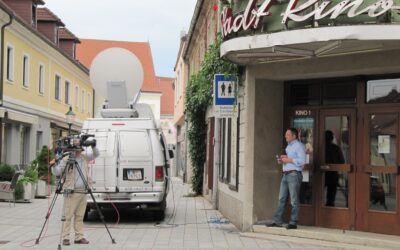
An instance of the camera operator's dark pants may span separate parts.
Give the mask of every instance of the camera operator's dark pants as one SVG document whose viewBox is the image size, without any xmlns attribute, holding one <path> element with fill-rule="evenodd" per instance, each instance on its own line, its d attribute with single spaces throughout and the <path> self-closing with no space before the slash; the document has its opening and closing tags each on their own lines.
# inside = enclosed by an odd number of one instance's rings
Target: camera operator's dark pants
<svg viewBox="0 0 400 250">
<path fill-rule="evenodd" d="M 69 197 L 64 197 L 65 201 L 65 220 L 63 228 L 63 233 L 62 239 L 69 239 L 70 229 L 72 218 L 74 218 L 75 241 L 79 240 L 83 238 L 83 219 L 86 208 L 87 202 L 85 193 L 79 193 L 75 192 L 67 196 Z"/>
</svg>

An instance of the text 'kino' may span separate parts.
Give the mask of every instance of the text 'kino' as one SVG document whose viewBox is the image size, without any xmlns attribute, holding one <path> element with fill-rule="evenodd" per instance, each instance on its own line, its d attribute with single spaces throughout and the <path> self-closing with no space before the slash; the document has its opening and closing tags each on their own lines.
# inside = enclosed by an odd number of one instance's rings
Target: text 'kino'
<svg viewBox="0 0 400 250">
<path fill-rule="evenodd" d="M 400 10 L 400 6 L 395 6 L 393 0 L 381 0 L 369 5 L 364 5 L 364 0 L 357 0 L 353 1 L 349 0 L 343 0 L 332 6 L 332 1 L 309 0 L 297 6 L 300 0 L 291 0 L 287 6 L 285 12 L 281 14 L 283 24 L 287 23 L 289 19 L 296 22 L 301 22 L 311 18 L 318 20 L 325 18 L 335 19 L 339 16 L 345 14 L 350 18 L 358 16 L 362 14 L 367 14 L 371 17 L 376 17 L 381 15 L 390 10 Z M 232 15 L 232 9 L 225 7 L 221 14 L 222 32 L 223 36 L 226 36 L 233 32 L 237 32 L 240 30 L 246 30 L 250 28 L 256 29 L 264 16 L 269 16 L 274 15 L 269 10 L 274 0 L 267 0 L 257 8 L 257 0 L 250 0 L 243 14 L 235 16 Z"/>
</svg>

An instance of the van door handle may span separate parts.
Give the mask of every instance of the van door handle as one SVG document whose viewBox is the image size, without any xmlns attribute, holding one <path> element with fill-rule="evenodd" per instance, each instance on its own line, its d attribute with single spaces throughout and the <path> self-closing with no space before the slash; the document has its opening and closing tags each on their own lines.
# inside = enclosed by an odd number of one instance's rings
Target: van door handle
<svg viewBox="0 0 400 250">
<path fill-rule="evenodd" d="M 143 182 L 145 183 L 143 184 L 147 184 L 151 183 L 147 180 Z"/>
</svg>

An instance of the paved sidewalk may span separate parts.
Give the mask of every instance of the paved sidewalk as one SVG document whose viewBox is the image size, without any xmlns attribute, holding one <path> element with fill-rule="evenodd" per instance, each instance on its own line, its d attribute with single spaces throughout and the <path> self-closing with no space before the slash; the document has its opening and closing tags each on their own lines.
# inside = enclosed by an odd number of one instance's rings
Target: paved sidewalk
<svg viewBox="0 0 400 250">
<path fill-rule="evenodd" d="M 233 225 L 224 219 L 218 211 L 214 210 L 209 202 L 201 197 L 188 197 L 189 186 L 184 184 L 177 178 L 173 178 L 173 192 L 169 193 L 167 211 L 165 220 L 159 225 L 146 214 L 133 212 L 123 213 L 121 222 L 115 226 L 116 217 L 109 220 L 108 225 L 116 244 L 112 244 L 109 236 L 103 224 L 97 219 L 94 213 L 90 213 L 91 220 L 85 224 L 85 236 L 90 241 L 90 245 L 80 245 L 62 246 L 62 249 L 163 249 L 288 249 L 338 249 L 337 247 L 316 245 L 312 242 L 296 243 L 270 239 L 258 239 L 241 236 L 239 230 Z M 0 249 L 57 249 L 61 227 L 60 217 L 63 197 L 59 196 L 53 211 L 45 236 L 37 246 L 34 241 L 38 236 L 44 222 L 47 209 L 52 199 L 36 199 L 31 203 L 17 203 L 15 207 L 5 202 L 0 202 Z M 115 211 L 106 211 L 106 218 L 111 214 L 115 214 Z"/>
</svg>

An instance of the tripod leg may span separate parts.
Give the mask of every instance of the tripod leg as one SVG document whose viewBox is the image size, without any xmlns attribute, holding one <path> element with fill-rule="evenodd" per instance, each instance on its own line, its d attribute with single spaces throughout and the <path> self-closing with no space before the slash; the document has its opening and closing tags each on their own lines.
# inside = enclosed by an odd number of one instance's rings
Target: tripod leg
<svg viewBox="0 0 400 250">
<path fill-rule="evenodd" d="M 104 217 L 101 211 L 101 209 L 100 209 L 90 188 L 87 189 L 93 201 L 93 202 L 95 205 L 96 210 L 107 231 L 110 237 L 113 244 L 116 244 L 115 239 L 113 239 L 111 234 L 106 223 L 104 219 Z"/>
<path fill-rule="evenodd" d="M 65 196 L 64 197 L 63 206 L 61 218 L 62 223 L 61 224 L 61 230 L 59 242 L 58 249 L 59 250 L 61 249 L 61 244 L 63 243 L 64 231 L 64 226 L 66 222 L 66 206 L 70 206 L 71 200 L 71 194 L 67 193 L 63 195 Z M 68 217 L 69 221 L 69 222 L 66 223 L 70 223 L 70 217 L 69 219 Z M 69 226 L 68 229 L 69 231 Z"/>
<path fill-rule="evenodd" d="M 59 193 L 55 193 L 54 197 L 53 198 L 49 208 L 46 215 L 45 220 L 45 221 L 37 238 L 35 244 L 39 244 L 40 239 L 46 224 L 47 224 L 50 216 L 55 204 L 58 194 Z"/>
<path fill-rule="evenodd" d="M 113 244 L 116 244 L 115 239 L 113 239 L 111 234 L 106 223 L 104 219 L 104 217 L 99 207 L 91 190 L 89 186 L 86 178 L 84 178 L 84 176 L 82 172 L 82 170 L 77 163 L 78 162 L 75 162 L 75 166 L 82 180 L 86 190 L 87 190 L 90 195 L 92 199 L 99 216 L 103 223 L 110 237 Z"/>
</svg>

